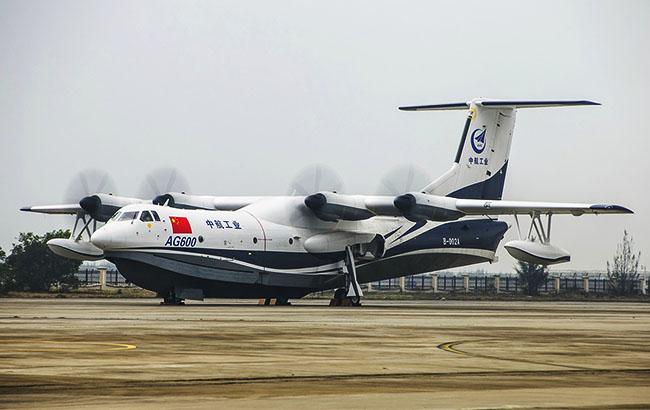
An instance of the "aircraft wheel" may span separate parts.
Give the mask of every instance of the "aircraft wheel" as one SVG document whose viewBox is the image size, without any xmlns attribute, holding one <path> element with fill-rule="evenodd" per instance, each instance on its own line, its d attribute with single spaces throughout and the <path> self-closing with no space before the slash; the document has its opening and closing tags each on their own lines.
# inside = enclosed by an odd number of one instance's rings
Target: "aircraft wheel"
<svg viewBox="0 0 650 410">
<path fill-rule="evenodd" d="M 340 288 L 336 290 L 333 297 L 335 299 L 342 300 L 346 298 L 347 292 L 345 288 Z"/>
<path fill-rule="evenodd" d="M 173 289 L 163 296 L 163 301 L 159 304 L 163 305 L 167 305 L 174 306 L 184 305 L 184 299 L 178 298 L 175 293 Z"/>
<path fill-rule="evenodd" d="M 356 296 L 352 297 L 348 297 L 349 303 L 350 301 L 351 306 L 361 306 L 361 297 L 359 296 Z"/>
</svg>

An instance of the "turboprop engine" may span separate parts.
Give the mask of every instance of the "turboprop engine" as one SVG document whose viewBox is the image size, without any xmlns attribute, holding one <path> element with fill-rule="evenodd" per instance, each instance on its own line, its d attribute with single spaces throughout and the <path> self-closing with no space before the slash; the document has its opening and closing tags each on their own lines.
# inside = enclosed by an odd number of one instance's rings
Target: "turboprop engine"
<svg viewBox="0 0 650 410">
<path fill-rule="evenodd" d="M 442 222 L 456 220 L 466 215 L 456 208 L 456 200 L 455 198 L 432 195 L 417 192 L 413 192 L 397 196 L 394 200 L 394 206 L 409 220 L 415 222 L 425 220 L 438 221 Z"/>
<path fill-rule="evenodd" d="M 374 213 L 367 209 L 364 198 L 359 196 L 345 195 L 332 192 L 320 192 L 307 196 L 304 200 L 304 204 L 313 211 L 318 218 L 325 221 L 336 222 L 340 220 L 353 221 L 368 219 L 374 216 Z"/>
<path fill-rule="evenodd" d="M 528 240 L 514 240 L 503 245 L 511 256 L 518 260 L 535 264 L 548 265 L 562 263 L 570 261 L 570 254 L 565 250 L 549 243 L 545 243 Z"/>
<path fill-rule="evenodd" d="M 150 201 L 141 200 L 143 199 L 118 196 L 107 194 L 98 193 L 93 195 L 87 196 L 80 200 L 79 204 L 83 210 L 95 220 L 101 222 L 107 222 L 111 217 L 116 212 L 121 208 L 127 205 L 137 203 L 146 203 Z"/>
</svg>

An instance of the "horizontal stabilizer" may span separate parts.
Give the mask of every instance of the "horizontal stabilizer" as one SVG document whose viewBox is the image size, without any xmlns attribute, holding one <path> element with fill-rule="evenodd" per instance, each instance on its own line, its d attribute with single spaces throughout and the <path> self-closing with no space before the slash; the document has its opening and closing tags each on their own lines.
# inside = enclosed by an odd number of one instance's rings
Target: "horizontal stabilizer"
<svg viewBox="0 0 650 410">
<path fill-rule="evenodd" d="M 461 103 L 455 103 L 439 104 L 431 105 L 409 106 L 403 106 L 399 107 L 400 110 L 407 111 L 414 111 L 437 110 L 463 110 L 468 109 L 469 105 L 466 101 Z"/>
<path fill-rule="evenodd" d="M 481 105 L 485 107 L 502 107 L 525 108 L 559 107 L 564 106 L 587 106 L 602 105 L 599 103 L 587 100 L 543 101 L 507 101 L 489 100 L 479 101 L 477 105 Z"/>
<path fill-rule="evenodd" d="M 436 104 L 432 105 L 406 106 L 399 107 L 400 110 L 407 111 L 422 111 L 445 110 L 463 110 L 469 108 L 472 103 L 484 107 L 531 108 L 555 107 L 568 106 L 587 106 L 602 105 L 599 103 L 587 100 L 560 100 L 540 101 L 536 100 L 532 101 L 504 100 L 476 99 L 468 102 L 458 103 Z"/>
</svg>

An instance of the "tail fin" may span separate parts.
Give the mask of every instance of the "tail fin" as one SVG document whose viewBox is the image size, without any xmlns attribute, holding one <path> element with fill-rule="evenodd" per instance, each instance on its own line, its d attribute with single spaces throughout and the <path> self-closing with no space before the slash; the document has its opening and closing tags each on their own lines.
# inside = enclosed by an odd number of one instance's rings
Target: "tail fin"
<svg viewBox="0 0 650 410">
<path fill-rule="evenodd" d="M 529 108 L 588 105 L 601 105 L 590 101 L 507 101 L 477 99 L 464 103 L 454 103 L 435 105 L 400 107 L 401 110 L 412 111 L 470 109 L 467 117 L 454 163 L 450 169 L 437 179 L 422 189 L 424 193 L 467 199 L 481 199 L 498 200 L 502 197 L 517 108 Z"/>
</svg>

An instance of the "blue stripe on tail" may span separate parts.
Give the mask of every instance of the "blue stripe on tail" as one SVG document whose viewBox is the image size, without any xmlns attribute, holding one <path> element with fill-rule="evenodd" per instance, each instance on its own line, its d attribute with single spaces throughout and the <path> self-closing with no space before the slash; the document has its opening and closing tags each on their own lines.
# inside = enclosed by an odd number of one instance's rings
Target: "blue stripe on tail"
<svg viewBox="0 0 650 410">
<path fill-rule="evenodd" d="M 502 198 L 508 162 L 506 161 L 502 168 L 498 172 L 491 176 L 486 180 L 459 189 L 447 195 L 447 196 L 461 199 L 474 199 L 499 200 Z"/>
</svg>

